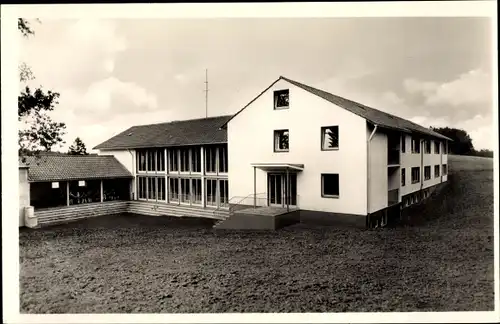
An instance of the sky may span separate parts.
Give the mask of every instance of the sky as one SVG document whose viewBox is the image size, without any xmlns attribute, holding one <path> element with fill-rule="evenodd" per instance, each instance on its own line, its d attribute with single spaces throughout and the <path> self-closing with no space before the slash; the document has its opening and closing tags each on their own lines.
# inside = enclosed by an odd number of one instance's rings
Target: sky
<svg viewBox="0 0 500 324">
<path fill-rule="evenodd" d="M 470 134 L 476 149 L 493 149 L 492 56 L 492 29 L 488 18 L 409 18 L 225 18 L 203 19 L 70 19 L 31 21 L 36 35 L 21 39 L 20 59 L 30 66 L 36 78 L 30 84 L 61 93 L 59 104 L 51 115 L 56 120 L 67 124 L 66 145 L 53 149 L 65 151 L 78 135 L 89 149 L 131 126 L 185 119 L 205 117 L 205 69 L 208 69 L 208 116 L 234 114 L 281 75 L 364 104 L 411 120 L 425 126 L 463 128 Z"/>
</svg>

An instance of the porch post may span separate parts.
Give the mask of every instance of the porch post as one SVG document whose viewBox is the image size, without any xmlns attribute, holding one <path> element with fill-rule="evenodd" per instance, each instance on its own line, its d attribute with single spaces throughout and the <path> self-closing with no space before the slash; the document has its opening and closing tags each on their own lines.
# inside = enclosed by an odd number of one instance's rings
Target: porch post
<svg viewBox="0 0 500 324">
<path fill-rule="evenodd" d="M 69 185 L 69 181 L 70 180 L 66 181 L 66 205 L 69 206 L 70 204 L 69 193 L 70 195 Z"/>
<path fill-rule="evenodd" d="M 254 208 L 256 208 L 256 168 L 254 165 Z"/>
<path fill-rule="evenodd" d="M 289 202 L 290 194 L 289 196 L 290 188 L 289 173 L 289 169 L 287 166 L 286 171 L 286 179 L 287 183 L 285 197 L 287 205 L 287 213 L 289 210 Z"/>
<path fill-rule="evenodd" d="M 100 185 L 100 202 L 102 203 L 104 201 L 103 186 L 103 181 L 101 178 Z"/>
</svg>

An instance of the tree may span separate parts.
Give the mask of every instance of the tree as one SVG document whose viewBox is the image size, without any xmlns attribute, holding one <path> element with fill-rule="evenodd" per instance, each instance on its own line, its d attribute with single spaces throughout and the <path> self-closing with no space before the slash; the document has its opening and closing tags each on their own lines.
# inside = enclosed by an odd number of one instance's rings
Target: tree
<svg viewBox="0 0 500 324">
<path fill-rule="evenodd" d="M 18 121 L 25 125 L 20 129 L 18 134 L 19 154 L 21 156 L 31 155 L 41 150 L 50 151 L 53 146 L 64 143 L 63 136 L 65 132 L 66 125 L 64 123 L 54 122 L 48 113 L 54 109 L 60 94 L 49 90 L 45 92 L 41 87 L 32 90 L 27 84 L 18 97 Z M 19 65 L 19 76 L 22 84 L 35 79 L 35 78 L 30 68 L 24 62 Z M 25 19 L 19 17 L 18 22 L 18 29 L 25 38 L 35 34 L 29 22 Z"/>
<path fill-rule="evenodd" d="M 469 135 L 465 130 L 453 128 L 446 127 L 442 128 L 435 128 L 431 127 L 431 129 L 453 140 L 448 143 L 450 152 L 451 154 L 462 155 L 475 155 L 475 150 L 473 145 L 472 140 Z"/>
<path fill-rule="evenodd" d="M 73 155 L 88 155 L 87 150 L 86 152 L 86 147 L 82 140 L 78 137 L 76 137 L 76 138 L 73 145 L 72 144 L 69 148 L 68 154 Z"/>
</svg>

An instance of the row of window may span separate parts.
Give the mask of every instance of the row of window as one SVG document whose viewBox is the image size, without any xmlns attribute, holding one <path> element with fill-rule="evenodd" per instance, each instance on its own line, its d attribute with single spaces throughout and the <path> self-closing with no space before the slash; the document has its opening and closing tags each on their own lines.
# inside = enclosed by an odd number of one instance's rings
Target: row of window
<svg viewBox="0 0 500 324">
<path fill-rule="evenodd" d="M 434 154 L 440 154 L 441 146 L 441 142 L 443 145 L 443 154 L 447 154 L 448 150 L 448 146 L 446 141 L 443 142 L 434 140 L 432 141 L 428 139 L 423 141 L 424 154 L 430 154 L 432 146 L 434 146 Z M 420 144 L 421 140 L 416 137 L 411 137 L 411 153 L 418 154 L 420 153 Z M 402 135 L 401 150 L 402 154 L 406 152 L 406 136 Z"/>
<path fill-rule="evenodd" d="M 419 183 L 420 181 L 420 167 L 412 167 L 411 170 L 411 182 L 412 184 Z M 431 178 L 431 166 L 424 166 L 424 180 L 430 180 Z M 406 173 L 405 168 L 401 168 L 401 186 L 405 186 L 406 182 Z M 436 178 L 440 176 L 440 166 L 435 164 L 434 169 L 434 177 Z M 447 165 L 443 163 L 442 168 L 442 174 L 443 176 L 447 175 Z"/>
<path fill-rule="evenodd" d="M 200 205 L 202 204 L 202 180 L 189 178 L 175 178 L 169 177 L 167 182 L 166 177 L 151 177 L 139 176 L 137 179 L 137 196 L 139 199 L 167 201 L 173 203 L 178 203 Z M 228 179 L 205 179 L 205 202 L 207 206 L 227 206 L 229 197 L 228 192 Z M 168 187 L 165 185 L 168 183 Z"/>
<path fill-rule="evenodd" d="M 167 148 L 168 172 L 201 173 L 202 166 L 201 159 L 201 147 L 187 147 L 183 148 Z M 143 149 L 137 151 L 136 160 L 137 158 L 137 172 L 165 172 L 165 149 Z M 204 148 L 205 160 L 205 173 L 228 173 L 228 155 L 226 146 L 208 146 Z"/>
<path fill-rule="evenodd" d="M 328 150 L 337 150 L 339 147 L 339 126 L 326 126 L 321 128 L 321 150 L 325 151 Z M 289 152 L 289 129 L 283 129 L 281 130 L 274 130 L 274 152 Z"/>
</svg>

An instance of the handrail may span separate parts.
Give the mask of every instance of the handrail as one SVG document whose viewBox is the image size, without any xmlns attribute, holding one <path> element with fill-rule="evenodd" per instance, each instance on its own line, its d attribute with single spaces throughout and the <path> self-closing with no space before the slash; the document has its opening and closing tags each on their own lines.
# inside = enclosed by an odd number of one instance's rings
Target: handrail
<svg viewBox="0 0 500 324">
<path fill-rule="evenodd" d="M 233 203 L 233 205 L 238 205 L 246 199 L 247 199 L 253 196 L 257 197 L 259 195 L 267 195 L 266 191 L 265 193 L 250 194 L 244 197 L 240 196 L 234 196 L 229 199 L 227 203 L 228 207 L 229 206 L 228 210 L 230 216 L 234 210 L 234 207 L 231 207 L 231 200 L 232 200 L 236 198 L 242 198 L 238 200 L 237 203 Z M 221 210 L 221 207 L 219 206 L 213 211 L 213 215 L 214 215 Z"/>
</svg>

